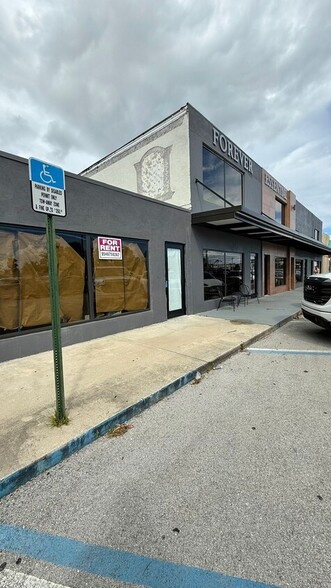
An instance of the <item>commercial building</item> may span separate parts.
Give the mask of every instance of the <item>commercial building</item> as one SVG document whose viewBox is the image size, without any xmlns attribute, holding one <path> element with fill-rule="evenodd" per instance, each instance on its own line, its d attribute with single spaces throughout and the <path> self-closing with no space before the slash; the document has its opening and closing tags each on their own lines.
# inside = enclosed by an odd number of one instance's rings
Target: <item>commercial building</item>
<svg viewBox="0 0 331 588">
<path fill-rule="evenodd" d="M 190 213 L 185 210 L 72 174 L 65 173 L 67 217 L 55 217 L 59 279 L 62 332 L 62 341 L 64 345 L 82 342 L 106 335 L 163 321 L 173 315 L 174 297 L 178 295 L 178 287 L 167 303 L 165 286 L 166 256 L 177 252 L 177 243 L 190 252 Z M 0 205 L 0 355 L 1 361 L 51 349 L 50 311 L 45 223 L 46 215 L 33 211 L 31 202 L 28 161 L 2 152 L 0 156 L 0 172 L 1 182 Z M 117 250 L 111 258 L 102 258 L 102 245 L 98 245 L 98 237 L 109 238 L 104 242 L 106 249 L 110 240 L 117 243 Z M 190 276 L 190 256 L 185 257 L 185 273 Z M 187 295 L 183 291 L 180 295 L 184 301 Z M 121 255 L 116 257 L 119 247 Z"/>
<path fill-rule="evenodd" d="M 241 282 L 249 285 L 251 291 L 261 295 L 278 293 L 295 288 L 302 283 L 305 276 L 311 274 L 315 265 L 321 265 L 321 255 L 330 251 L 322 242 L 322 221 L 299 202 L 293 192 L 287 189 L 254 161 L 219 129 L 188 104 L 168 118 L 82 172 L 84 176 L 135 191 L 152 199 L 171 203 L 191 211 L 192 219 L 192 245 L 193 313 L 212 307 L 213 303 L 208 303 L 217 293 L 213 287 L 213 278 L 221 282 L 225 295 L 237 290 Z M 204 287 L 202 278 L 205 271 Z"/>
<path fill-rule="evenodd" d="M 330 249 L 322 243 L 322 222 L 297 201 L 295 196 L 189 104 L 77 176 L 66 172 L 67 217 L 56 217 L 57 243 L 63 344 L 67 345 L 166 320 L 179 315 L 196 313 L 215 308 L 221 291 L 226 295 L 237 291 L 242 283 L 248 284 L 253 294 L 272 294 L 295 288 Z M 27 160 L 3 152 L 0 156 L 0 359 L 4 360 L 50 349 L 51 343 L 47 254 L 44 215 L 32 210 Z"/>
</svg>

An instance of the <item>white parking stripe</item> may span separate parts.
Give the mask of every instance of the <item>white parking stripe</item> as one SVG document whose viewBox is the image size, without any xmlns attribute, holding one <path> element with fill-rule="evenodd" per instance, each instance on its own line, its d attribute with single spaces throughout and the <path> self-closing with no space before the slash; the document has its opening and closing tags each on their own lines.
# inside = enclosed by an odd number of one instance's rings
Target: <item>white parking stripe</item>
<svg viewBox="0 0 331 588">
<path fill-rule="evenodd" d="M 9 569 L 4 569 L 0 574 L 0 588 L 67 588 L 65 586 L 46 581 L 46 580 L 37 578 L 33 576 L 24 574 L 20 572 L 13 571 Z"/>
<path fill-rule="evenodd" d="M 270 354 L 283 354 L 306 355 L 331 355 L 331 351 L 306 350 L 286 349 L 277 349 L 259 348 L 255 348 L 247 347 L 246 351 L 255 353 Z"/>
</svg>

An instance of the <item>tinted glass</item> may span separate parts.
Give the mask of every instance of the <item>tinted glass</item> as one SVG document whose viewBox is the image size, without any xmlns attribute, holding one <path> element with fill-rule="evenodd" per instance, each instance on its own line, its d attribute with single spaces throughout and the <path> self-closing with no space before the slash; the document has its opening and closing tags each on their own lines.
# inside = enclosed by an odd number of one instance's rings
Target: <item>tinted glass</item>
<svg viewBox="0 0 331 588">
<path fill-rule="evenodd" d="M 210 210 L 216 208 L 221 208 L 233 206 L 237 206 L 242 204 L 242 174 L 220 157 L 213 153 L 208 149 L 203 147 L 203 183 L 202 210 Z"/>
<path fill-rule="evenodd" d="M 242 283 L 243 273 L 243 265 L 242 260 L 244 256 L 240 253 L 222 252 L 215 250 L 204 250 L 203 254 L 204 266 L 204 274 L 203 278 L 204 288 L 204 299 L 207 300 L 219 297 L 219 291 L 226 295 L 239 291 L 240 284 Z"/>
</svg>

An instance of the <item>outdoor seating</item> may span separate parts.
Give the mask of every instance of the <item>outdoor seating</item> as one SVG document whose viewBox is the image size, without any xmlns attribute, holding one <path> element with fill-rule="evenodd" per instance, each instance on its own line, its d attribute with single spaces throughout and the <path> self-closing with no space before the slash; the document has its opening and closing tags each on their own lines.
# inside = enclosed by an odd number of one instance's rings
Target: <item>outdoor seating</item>
<svg viewBox="0 0 331 588">
<path fill-rule="evenodd" d="M 241 296 L 241 300 L 242 298 L 244 301 L 244 305 L 248 304 L 249 299 L 257 297 L 256 298 L 258 303 L 260 304 L 259 298 L 258 298 L 257 294 L 253 294 L 247 284 L 241 284 L 239 288 Z"/>
<path fill-rule="evenodd" d="M 218 311 L 223 304 L 226 305 L 231 305 L 233 309 L 234 312 L 236 307 L 237 306 L 238 306 L 240 302 L 240 298 L 241 296 L 239 292 L 238 293 L 234 293 L 225 296 L 221 290 L 219 290 L 219 300 L 217 308 Z"/>
</svg>

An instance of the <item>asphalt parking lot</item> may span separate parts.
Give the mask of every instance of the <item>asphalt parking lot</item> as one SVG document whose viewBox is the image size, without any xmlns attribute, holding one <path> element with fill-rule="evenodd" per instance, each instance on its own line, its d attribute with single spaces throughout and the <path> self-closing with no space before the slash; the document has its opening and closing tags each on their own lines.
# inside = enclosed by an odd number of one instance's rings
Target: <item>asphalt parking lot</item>
<svg viewBox="0 0 331 588">
<path fill-rule="evenodd" d="M 199 383 L 191 384 L 131 420 L 132 427 L 124 435 L 112 438 L 105 436 L 2 500 L 0 506 L 2 551 L 0 565 L 6 563 L 4 571 L 34 576 L 74 588 L 93 585 L 107 588 L 128 585 L 155 586 L 222 586 L 241 587 L 274 586 L 296 588 L 324 588 L 331 586 L 330 545 L 330 417 L 331 413 L 329 383 L 331 363 L 330 334 L 301 319 L 291 322 L 247 350 L 232 357 L 204 376 Z"/>
</svg>

